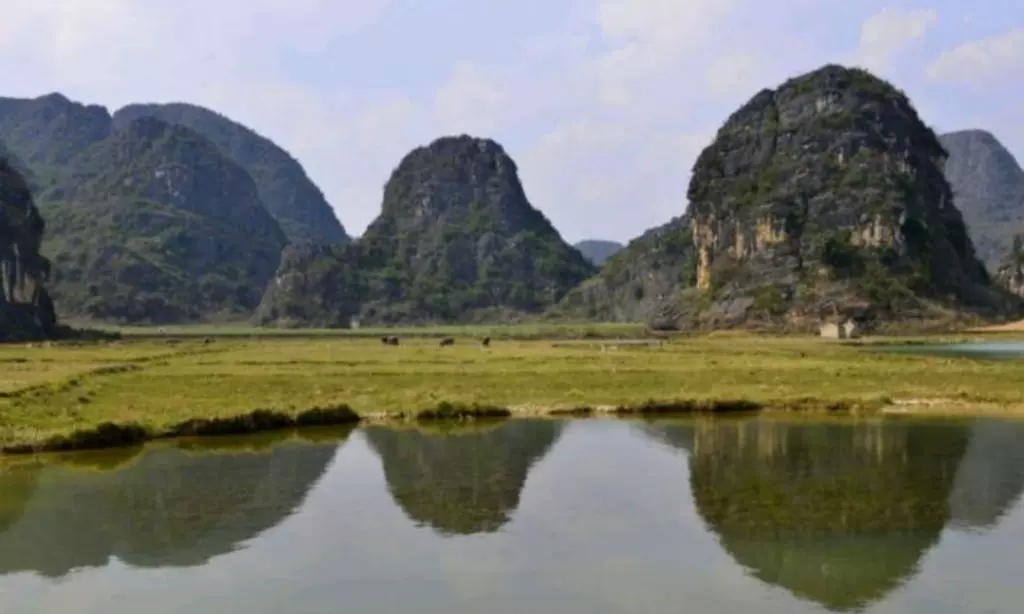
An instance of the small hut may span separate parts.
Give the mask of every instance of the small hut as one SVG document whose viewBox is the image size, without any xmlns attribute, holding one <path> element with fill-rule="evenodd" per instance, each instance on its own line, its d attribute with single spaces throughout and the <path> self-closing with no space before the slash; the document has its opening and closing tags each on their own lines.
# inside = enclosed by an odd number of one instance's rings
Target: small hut
<svg viewBox="0 0 1024 614">
<path fill-rule="evenodd" d="M 853 319 L 845 318 L 830 318 L 821 324 L 819 331 L 821 338 L 838 339 L 851 339 L 860 337 L 860 331 L 858 325 Z"/>
</svg>

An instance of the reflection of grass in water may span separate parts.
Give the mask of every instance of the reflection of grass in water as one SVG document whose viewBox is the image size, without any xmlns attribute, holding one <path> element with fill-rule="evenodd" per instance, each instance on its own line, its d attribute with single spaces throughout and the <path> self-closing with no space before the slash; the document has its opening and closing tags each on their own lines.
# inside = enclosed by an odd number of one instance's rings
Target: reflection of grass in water
<svg viewBox="0 0 1024 614">
<path fill-rule="evenodd" d="M 663 438 L 690 447 L 691 487 L 698 512 L 734 558 L 761 578 L 835 610 L 852 609 L 884 596 L 915 571 L 918 559 L 938 538 L 948 519 L 948 499 L 957 467 L 970 436 L 967 426 L 930 423 L 832 424 L 805 424 L 751 420 L 695 422 L 688 435 L 683 427 Z"/>
</svg>

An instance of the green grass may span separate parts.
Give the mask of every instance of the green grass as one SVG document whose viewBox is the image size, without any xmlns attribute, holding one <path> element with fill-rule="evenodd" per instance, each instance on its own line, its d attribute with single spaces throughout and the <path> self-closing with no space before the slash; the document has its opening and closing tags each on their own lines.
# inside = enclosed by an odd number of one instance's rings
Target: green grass
<svg viewBox="0 0 1024 614">
<path fill-rule="evenodd" d="M 588 408 L 592 411 L 749 408 L 753 407 L 874 409 L 885 405 L 937 411 L 1024 413 L 1024 361 L 991 361 L 884 353 L 814 338 L 776 338 L 726 334 L 676 339 L 663 343 L 620 343 L 605 341 L 497 341 L 487 350 L 470 337 L 478 333 L 463 328 L 455 346 L 441 348 L 433 338 L 405 339 L 399 347 L 383 346 L 379 340 L 343 337 L 295 338 L 144 339 L 89 345 L 0 346 L 0 445 L 35 444 L 106 424 L 139 426 L 123 433 L 107 430 L 106 435 L 134 440 L 169 434 L 203 434 L 293 426 L 297 415 L 302 423 L 344 421 L 348 407 L 364 419 L 450 417 L 507 410 L 513 414 L 548 414 Z M 93 437 L 45 447 L 98 447 L 105 444 Z M 304 413 L 313 408 L 328 408 L 329 412 Z"/>
<path fill-rule="evenodd" d="M 84 321 L 69 322 L 70 325 L 118 333 L 125 337 L 137 338 L 192 337 L 275 337 L 309 338 L 316 337 L 374 338 L 384 335 L 397 335 L 401 337 L 427 337 L 431 338 L 447 336 L 523 340 L 536 339 L 576 339 L 631 338 L 654 334 L 647 332 L 645 325 L 633 323 L 597 323 L 563 324 L 540 323 L 505 325 L 469 325 L 382 327 L 367 327 L 355 329 L 323 328 L 266 328 L 243 324 L 198 324 L 157 327 L 151 326 L 118 326 L 106 324 L 95 324 Z"/>
</svg>

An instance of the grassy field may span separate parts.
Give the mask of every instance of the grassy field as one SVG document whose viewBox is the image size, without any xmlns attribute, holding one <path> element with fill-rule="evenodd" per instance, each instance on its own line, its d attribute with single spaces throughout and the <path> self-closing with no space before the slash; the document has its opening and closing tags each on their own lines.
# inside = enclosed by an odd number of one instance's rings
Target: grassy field
<svg viewBox="0 0 1024 614">
<path fill-rule="evenodd" d="M 722 334 L 658 342 L 560 341 L 497 341 L 486 349 L 464 333 L 452 347 L 440 347 L 435 339 L 407 339 L 398 347 L 383 346 L 379 340 L 346 337 L 290 338 L 144 339 L 71 346 L 46 344 L 0 346 L 0 446 L 22 452 L 21 443 L 46 447 L 99 447 L 122 435 L 80 440 L 63 436 L 89 431 L 104 423 L 138 426 L 127 438 L 277 426 L 273 415 L 294 417 L 311 408 L 334 408 L 340 415 L 317 413 L 306 422 L 342 421 L 348 417 L 369 419 L 414 418 L 422 412 L 471 405 L 506 408 L 512 413 L 539 414 L 586 407 L 597 413 L 630 409 L 684 409 L 695 403 L 709 410 L 744 407 L 817 408 L 906 411 L 1024 414 L 1024 361 L 994 361 L 884 353 L 866 344 L 855 346 L 813 338 L 775 338 Z M 263 408 L 275 413 L 218 424 L 182 427 L 190 419 L 231 419 Z M 348 416 L 346 405 L 359 416 Z"/>
<path fill-rule="evenodd" d="M 369 327 L 354 329 L 278 328 L 265 328 L 244 324 L 195 324 L 158 327 L 150 326 L 118 326 L 80 321 L 68 321 L 70 326 L 119 333 L 125 337 L 137 339 L 211 337 L 252 338 L 317 338 L 333 337 L 353 339 L 366 338 L 377 338 L 383 335 L 394 335 L 417 338 L 437 338 L 447 336 L 478 338 L 488 337 L 507 340 L 594 339 L 635 338 L 655 335 L 642 324 L 628 323 L 590 323 L 584 324 L 540 323 L 501 325 L 408 326 L 383 328 Z"/>
</svg>

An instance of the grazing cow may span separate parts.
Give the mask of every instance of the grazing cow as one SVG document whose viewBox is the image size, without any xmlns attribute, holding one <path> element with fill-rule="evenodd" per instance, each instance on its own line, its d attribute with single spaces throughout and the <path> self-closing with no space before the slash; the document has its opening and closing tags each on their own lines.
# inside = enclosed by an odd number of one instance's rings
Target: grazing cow
<svg viewBox="0 0 1024 614">
<path fill-rule="evenodd" d="M 482 346 L 485 347 L 489 347 L 491 341 L 491 337 L 484 337 L 481 342 Z"/>
<path fill-rule="evenodd" d="M 441 339 L 439 344 L 441 347 L 450 345 L 454 345 L 455 341 L 454 338 L 450 337 L 446 337 L 442 339 Z"/>
<path fill-rule="evenodd" d="M 396 336 L 389 336 L 388 339 L 387 343 L 390 345 L 394 346 L 398 346 L 399 344 L 399 338 Z"/>
<path fill-rule="evenodd" d="M 389 345 L 390 343 L 390 337 L 388 336 L 381 336 L 380 339 L 381 343 L 385 345 Z"/>
</svg>

